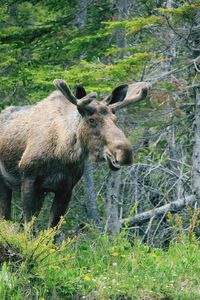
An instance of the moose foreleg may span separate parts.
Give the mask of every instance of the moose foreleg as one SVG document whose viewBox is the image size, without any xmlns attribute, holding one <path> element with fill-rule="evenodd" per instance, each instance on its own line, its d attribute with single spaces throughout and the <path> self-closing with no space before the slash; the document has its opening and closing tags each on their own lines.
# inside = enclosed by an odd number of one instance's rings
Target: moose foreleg
<svg viewBox="0 0 200 300">
<path fill-rule="evenodd" d="M 38 189 L 36 184 L 35 183 L 35 178 L 29 177 L 22 179 L 21 192 L 21 196 L 22 200 L 23 208 L 24 219 L 25 223 L 29 222 L 34 215 L 38 214 L 40 210 L 42 205 L 43 199 L 44 198 L 42 194 Z"/>
<path fill-rule="evenodd" d="M 60 191 L 56 193 L 55 192 L 55 197 L 52 205 L 50 214 L 49 225 L 48 227 L 52 227 L 56 226 L 59 222 L 62 215 L 63 216 L 64 215 L 67 209 L 69 202 L 71 198 L 72 191 L 64 192 L 66 191 Z"/>
<path fill-rule="evenodd" d="M 6 220 L 10 219 L 11 215 L 11 203 L 12 193 L 11 189 L 7 187 L 2 178 L 0 178 L 0 217 L 2 217 L 6 219 Z"/>
</svg>

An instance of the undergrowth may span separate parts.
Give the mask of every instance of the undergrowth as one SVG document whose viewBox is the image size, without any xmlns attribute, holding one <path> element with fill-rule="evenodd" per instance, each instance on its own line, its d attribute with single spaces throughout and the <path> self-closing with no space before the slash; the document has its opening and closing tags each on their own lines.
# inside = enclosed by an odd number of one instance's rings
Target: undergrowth
<svg viewBox="0 0 200 300">
<path fill-rule="evenodd" d="M 71 239 L 67 239 L 62 242 L 55 242 L 56 236 L 59 232 L 62 221 L 57 228 L 42 231 L 35 237 L 32 232 L 33 223 L 25 228 L 20 228 L 19 225 L 0 220 L 0 261 L 1 265 L 0 276 L 0 300 L 37 299 L 41 300 L 52 299 L 113 299 L 147 299 L 164 300 L 176 299 L 185 300 L 200 299 L 200 252 L 199 243 L 190 232 L 188 236 L 179 234 L 178 239 L 169 245 L 169 249 L 165 251 L 159 248 L 152 248 L 138 241 L 131 245 L 124 232 L 116 239 L 112 239 L 106 234 L 100 234 L 92 228 L 88 227 L 86 231 Z"/>
</svg>

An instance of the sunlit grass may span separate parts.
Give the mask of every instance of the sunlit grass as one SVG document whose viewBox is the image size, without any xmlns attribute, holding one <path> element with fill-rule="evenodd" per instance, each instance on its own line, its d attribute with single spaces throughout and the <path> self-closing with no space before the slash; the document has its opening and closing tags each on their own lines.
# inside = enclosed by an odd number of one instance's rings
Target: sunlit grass
<svg viewBox="0 0 200 300">
<path fill-rule="evenodd" d="M 110 237 L 106 234 L 100 234 L 91 228 L 87 228 L 87 232 L 57 244 L 53 243 L 60 228 L 42 231 L 35 238 L 31 231 L 32 225 L 25 229 L 20 229 L 18 225 L 7 222 L 0 221 L 0 257 L 1 261 L 0 282 L 0 299 L 71 299 L 76 295 L 77 299 L 120 299 L 120 297 L 132 297 L 128 299 L 200 299 L 200 252 L 199 243 L 194 239 L 183 236 L 179 238 L 179 242 L 175 242 L 169 246 L 168 252 L 156 247 L 152 249 L 139 241 L 135 241 L 133 246 L 127 239 L 124 234 L 115 239 Z"/>
</svg>

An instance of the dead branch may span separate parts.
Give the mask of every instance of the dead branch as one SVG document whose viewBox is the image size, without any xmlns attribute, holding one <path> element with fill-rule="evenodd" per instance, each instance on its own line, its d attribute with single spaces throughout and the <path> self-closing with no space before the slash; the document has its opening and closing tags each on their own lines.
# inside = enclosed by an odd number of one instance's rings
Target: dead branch
<svg viewBox="0 0 200 300">
<path fill-rule="evenodd" d="M 160 207 L 141 213 L 137 214 L 130 218 L 121 219 L 120 222 L 121 226 L 122 226 L 128 221 L 129 226 L 132 226 L 136 224 L 142 224 L 144 223 L 153 217 L 155 217 L 154 218 L 167 213 L 167 212 L 171 212 L 173 213 L 177 212 L 181 210 L 185 207 L 188 206 L 193 206 L 196 201 L 196 200 L 195 196 L 192 195 L 185 198 L 174 201 Z"/>
</svg>

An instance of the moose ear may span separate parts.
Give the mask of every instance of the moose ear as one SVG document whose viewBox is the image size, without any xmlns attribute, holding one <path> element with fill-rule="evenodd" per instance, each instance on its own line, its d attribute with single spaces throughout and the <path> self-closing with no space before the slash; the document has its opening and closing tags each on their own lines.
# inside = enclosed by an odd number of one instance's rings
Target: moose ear
<svg viewBox="0 0 200 300">
<path fill-rule="evenodd" d="M 80 99 L 86 96 L 87 93 L 86 92 L 83 86 L 79 85 L 77 85 L 75 89 L 75 95 L 77 99 Z"/>
<path fill-rule="evenodd" d="M 136 82 L 138 83 L 130 84 L 131 85 L 126 84 L 119 86 L 113 90 L 113 91 L 110 96 L 103 100 L 113 111 L 116 111 L 135 102 L 139 101 L 145 98 L 148 94 L 149 89 L 151 85 L 147 82 Z"/>
<path fill-rule="evenodd" d="M 75 105 L 77 105 L 77 99 L 73 94 L 69 88 L 67 84 L 64 80 L 60 79 L 55 79 L 53 82 L 57 89 L 61 91 L 61 92 L 65 97 L 67 99 L 72 103 Z"/>
<path fill-rule="evenodd" d="M 105 101 L 106 104 L 109 105 L 119 102 L 123 101 L 125 98 L 127 94 L 128 88 L 128 84 L 124 84 L 122 85 L 121 85 L 117 87 L 112 91 L 111 95 L 106 98 Z"/>
</svg>

